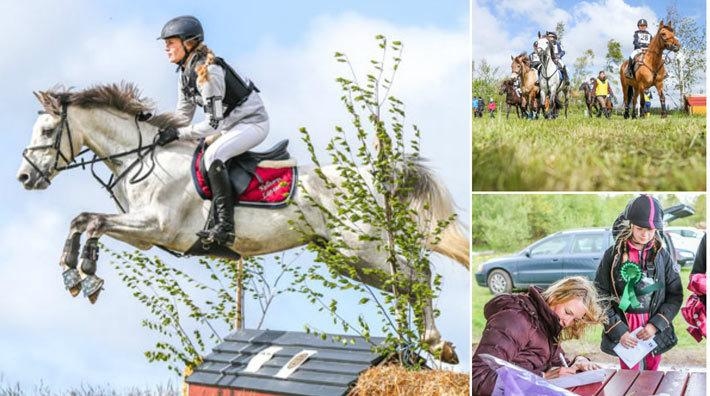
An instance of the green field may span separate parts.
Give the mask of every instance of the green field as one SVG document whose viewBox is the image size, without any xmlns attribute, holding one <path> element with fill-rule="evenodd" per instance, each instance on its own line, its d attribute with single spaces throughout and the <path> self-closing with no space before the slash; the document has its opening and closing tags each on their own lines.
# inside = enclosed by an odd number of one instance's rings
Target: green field
<svg viewBox="0 0 710 396">
<path fill-rule="evenodd" d="M 678 345 L 664 355 L 664 364 L 693 365 L 705 365 L 705 341 L 699 344 L 692 338 L 686 330 L 687 325 L 680 313 L 674 318 L 673 322 L 678 340 Z M 563 346 L 567 353 L 590 355 L 597 361 L 617 362 L 616 358 L 601 352 L 599 346 L 601 338 L 602 326 L 598 325 L 586 332 L 585 336 L 580 340 L 564 341 Z M 488 289 L 477 285 L 472 277 L 472 339 L 475 345 L 480 338 L 486 322 L 483 316 L 483 307 L 493 296 Z M 684 304 L 690 292 L 686 289 L 689 279 L 690 267 L 683 267 L 680 276 L 683 284 L 684 298 Z M 477 271 L 479 265 L 494 256 L 473 256 L 473 274 Z"/>
<path fill-rule="evenodd" d="M 706 187 L 706 131 L 706 118 L 674 114 L 662 120 L 657 114 L 644 119 L 626 120 L 616 114 L 609 120 L 602 118 L 585 118 L 578 109 L 570 110 L 569 119 L 528 121 L 515 118 L 506 119 L 500 113 L 494 118 L 473 118 L 473 191 L 704 191 Z"/>
</svg>

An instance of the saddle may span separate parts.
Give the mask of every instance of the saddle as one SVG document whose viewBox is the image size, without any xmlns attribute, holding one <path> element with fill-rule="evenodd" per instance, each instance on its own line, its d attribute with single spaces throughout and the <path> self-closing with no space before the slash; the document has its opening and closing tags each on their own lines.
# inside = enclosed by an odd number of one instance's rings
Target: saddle
<svg viewBox="0 0 710 396">
<path fill-rule="evenodd" d="M 233 188 L 235 205 L 274 209 L 286 206 L 294 195 L 297 184 L 297 169 L 295 160 L 291 159 L 287 150 L 288 140 L 283 140 L 265 152 L 257 152 L 249 151 L 231 159 L 225 162 Z M 198 195 L 206 200 L 213 198 L 203 157 L 207 146 L 203 138 L 195 150 L 191 167 L 192 178 Z M 239 259 L 241 255 L 233 251 L 229 247 L 218 244 L 204 245 L 198 240 L 184 254 L 189 255 L 206 255 L 234 260 Z M 213 215 L 212 210 L 208 218 L 208 226 L 213 223 Z"/>
<path fill-rule="evenodd" d="M 235 205 L 269 208 L 279 208 L 287 205 L 289 199 L 293 196 L 297 183 L 297 170 L 295 160 L 291 159 L 287 150 L 288 140 L 283 140 L 268 150 L 263 152 L 248 151 L 225 162 L 233 188 Z M 207 147 L 203 139 L 196 148 L 193 158 L 191 170 L 195 187 L 200 197 L 206 200 L 212 198 L 207 171 L 204 161 L 204 152 Z"/>
<path fill-rule="evenodd" d="M 645 57 L 646 50 L 643 50 L 634 57 L 632 58 L 632 62 L 628 65 L 627 66 L 627 77 L 631 76 L 630 77 L 635 79 L 637 70 L 641 67 L 640 66 L 644 64 L 643 61 L 644 55 Z"/>
</svg>

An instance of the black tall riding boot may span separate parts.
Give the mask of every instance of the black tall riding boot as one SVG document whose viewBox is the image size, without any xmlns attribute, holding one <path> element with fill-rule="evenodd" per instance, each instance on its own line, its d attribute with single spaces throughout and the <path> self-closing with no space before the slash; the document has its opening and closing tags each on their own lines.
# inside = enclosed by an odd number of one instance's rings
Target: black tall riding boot
<svg viewBox="0 0 710 396">
<path fill-rule="evenodd" d="M 215 224 L 212 228 L 198 232 L 197 234 L 201 239 L 203 244 L 209 245 L 215 242 L 222 245 L 231 245 L 234 241 L 235 237 L 234 228 L 234 203 L 232 195 L 232 189 L 227 170 L 223 162 L 219 160 L 215 160 L 211 165 L 208 171 L 208 176 L 213 197 L 212 201 Z"/>
<path fill-rule="evenodd" d="M 561 69 L 563 81 L 569 84 L 569 78 L 566 66 Z"/>
<path fill-rule="evenodd" d="M 634 78 L 634 59 L 631 57 L 629 57 L 629 61 L 627 67 L 626 72 L 625 74 L 627 78 L 632 79 Z"/>
</svg>

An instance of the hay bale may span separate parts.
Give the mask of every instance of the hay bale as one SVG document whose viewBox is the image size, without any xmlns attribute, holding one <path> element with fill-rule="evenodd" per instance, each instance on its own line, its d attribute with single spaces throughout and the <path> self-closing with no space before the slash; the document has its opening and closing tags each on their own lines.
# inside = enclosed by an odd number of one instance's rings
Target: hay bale
<svg viewBox="0 0 710 396">
<path fill-rule="evenodd" d="M 421 370 L 417 371 L 409 370 L 398 365 L 392 364 L 370 368 L 361 374 L 355 386 L 348 395 L 353 396 L 390 395 L 423 395 L 440 396 L 469 395 L 470 384 L 468 374 L 442 370 Z"/>
</svg>

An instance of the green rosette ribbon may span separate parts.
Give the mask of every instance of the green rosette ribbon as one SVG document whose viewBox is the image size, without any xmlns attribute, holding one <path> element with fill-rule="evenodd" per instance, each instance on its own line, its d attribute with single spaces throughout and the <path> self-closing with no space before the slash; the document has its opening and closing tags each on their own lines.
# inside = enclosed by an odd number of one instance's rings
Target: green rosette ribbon
<svg viewBox="0 0 710 396">
<path fill-rule="evenodd" d="M 640 305 L 635 290 L 635 286 L 640 280 L 642 276 L 641 269 L 634 263 L 626 261 L 621 268 L 621 276 L 626 284 L 618 306 L 624 313 L 629 307 L 634 308 L 638 308 Z"/>
</svg>

